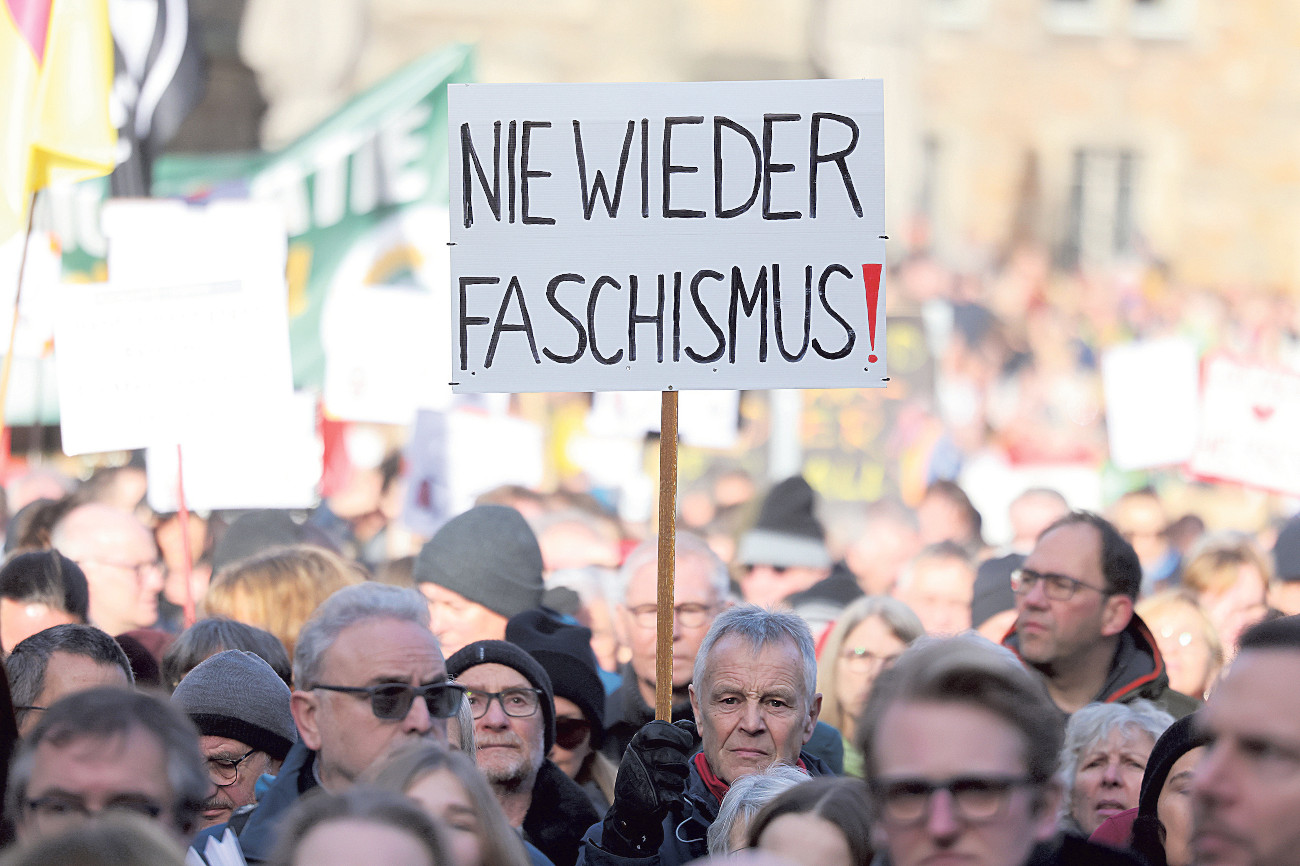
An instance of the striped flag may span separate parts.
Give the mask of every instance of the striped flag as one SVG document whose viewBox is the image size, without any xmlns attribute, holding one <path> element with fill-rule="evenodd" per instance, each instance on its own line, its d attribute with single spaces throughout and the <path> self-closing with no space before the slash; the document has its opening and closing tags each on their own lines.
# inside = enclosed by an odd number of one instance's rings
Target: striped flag
<svg viewBox="0 0 1300 866">
<path fill-rule="evenodd" d="M 109 28 L 107 0 L 0 0 L 0 242 L 24 230 L 31 193 L 54 182 L 83 180 L 112 172 L 115 162 L 116 132 L 109 113 L 109 95 L 114 73 L 113 44 Z"/>
</svg>

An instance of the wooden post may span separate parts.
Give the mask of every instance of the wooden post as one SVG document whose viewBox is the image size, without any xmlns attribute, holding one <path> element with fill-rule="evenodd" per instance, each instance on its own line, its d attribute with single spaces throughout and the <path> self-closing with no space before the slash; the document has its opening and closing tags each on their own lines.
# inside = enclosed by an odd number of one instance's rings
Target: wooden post
<svg viewBox="0 0 1300 866">
<path fill-rule="evenodd" d="M 675 521 L 677 472 L 678 391 L 662 391 L 661 410 L 661 430 L 659 472 L 660 477 L 659 494 L 657 616 L 655 719 L 672 722 L 673 637 L 675 594 Z"/>
</svg>

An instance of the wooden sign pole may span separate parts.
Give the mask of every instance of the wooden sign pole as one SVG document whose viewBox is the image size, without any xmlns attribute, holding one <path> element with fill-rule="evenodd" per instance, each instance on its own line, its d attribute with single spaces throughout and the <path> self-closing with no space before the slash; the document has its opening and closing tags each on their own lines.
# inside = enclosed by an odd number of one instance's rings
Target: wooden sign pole
<svg viewBox="0 0 1300 866">
<path fill-rule="evenodd" d="M 177 475 L 178 521 L 182 539 L 183 559 L 183 575 L 185 590 L 183 597 L 183 621 L 186 629 L 196 622 L 196 601 L 194 597 L 192 578 L 193 559 L 189 529 L 189 514 L 185 499 L 183 477 L 182 446 L 177 444 Z"/>
<path fill-rule="evenodd" d="M 662 391 L 661 409 L 659 477 L 657 620 L 655 715 L 656 720 L 672 721 L 673 630 L 674 626 L 675 582 L 675 522 L 677 473 L 678 391 Z"/>
</svg>

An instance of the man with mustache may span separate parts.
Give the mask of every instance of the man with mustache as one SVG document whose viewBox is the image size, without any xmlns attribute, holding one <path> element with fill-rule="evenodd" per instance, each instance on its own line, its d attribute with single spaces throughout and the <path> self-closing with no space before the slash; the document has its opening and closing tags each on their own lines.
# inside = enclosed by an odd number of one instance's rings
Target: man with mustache
<svg viewBox="0 0 1300 866">
<path fill-rule="evenodd" d="M 503 640 L 479 640 L 466 646 L 448 658 L 447 669 L 458 685 L 464 686 L 474 720 L 475 758 L 513 827 L 520 828 L 526 841 L 537 847 L 557 866 L 574 866 L 583 834 L 599 817 L 583 789 L 546 757 L 555 741 L 555 712 L 552 682 L 543 667 L 521 648 Z"/>
<path fill-rule="evenodd" d="M 291 691 L 268 664 L 253 653 L 229 649 L 209 657 L 183 678 L 170 699 L 195 723 L 213 788 L 200 813 L 199 829 L 229 821 L 234 811 L 256 803 L 255 784 L 263 774 L 278 775 L 282 762 L 298 737 L 290 709 Z"/>
</svg>

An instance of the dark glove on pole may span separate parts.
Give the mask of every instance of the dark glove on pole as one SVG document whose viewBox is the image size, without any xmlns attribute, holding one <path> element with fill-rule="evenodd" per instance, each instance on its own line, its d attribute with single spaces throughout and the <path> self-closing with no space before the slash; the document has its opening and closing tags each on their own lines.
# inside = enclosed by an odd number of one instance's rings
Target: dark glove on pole
<svg viewBox="0 0 1300 866">
<path fill-rule="evenodd" d="M 695 724 L 687 719 L 672 723 L 656 720 L 650 722 L 634 735 L 623 756 L 616 778 L 613 801 L 603 823 L 603 848 L 612 854 L 633 858 L 652 856 L 663 843 L 662 821 L 672 807 L 683 799 L 689 771 L 689 758 L 697 741 Z"/>
</svg>

